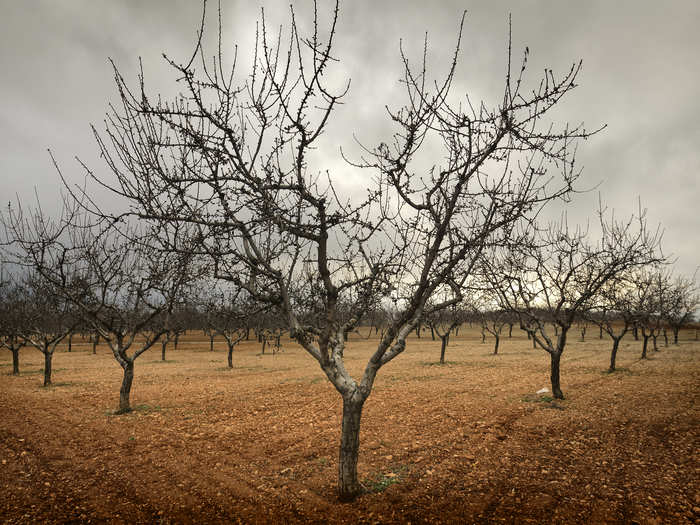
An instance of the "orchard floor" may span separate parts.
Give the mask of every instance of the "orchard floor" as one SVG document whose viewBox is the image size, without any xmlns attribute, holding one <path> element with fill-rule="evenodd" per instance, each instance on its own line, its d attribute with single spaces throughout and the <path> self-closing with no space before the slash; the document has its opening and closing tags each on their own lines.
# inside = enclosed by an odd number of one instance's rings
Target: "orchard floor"
<svg viewBox="0 0 700 525">
<path fill-rule="evenodd" d="M 520 331 L 503 340 L 498 356 L 491 355 L 491 340 L 481 345 L 478 331 L 464 328 L 447 349 L 448 364 L 436 365 L 440 344 L 425 337 L 410 340 L 406 352 L 381 370 L 363 414 L 359 474 L 369 492 L 352 503 L 338 503 L 335 491 L 341 400 L 312 358 L 287 340 L 278 355 L 261 355 L 258 343 L 241 343 L 234 354 L 234 370 L 228 370 L 222 341 L 210 352 L 202 333 L 188 334 L 177 351 L 168 350 L 168 361 L 161 362 L 158 346 L 137 359 L 132 398 L 133 414 L 115 415 L 122 370 L 104 345 L 93 356 L 85 343 L 69 353 L 60 348 L 54 358 L 54 386 L 42 388 L 43 355 L 30 348 L 20 352 L 21 376 L 11 376 L 10 352 L 0 351 L 0 522 L 8 523 L 122 522 L 127 523 L 438 523 L 504 522 L 513 523 L 693 523 L 700 519 L 700 469 L 698 459 L 700 424 L 700 344 L 684 333 L 680 344 L 649 351 L 650 359 L 639 361 L 640 344 L 630 337 L 622 342 L 616 374 L 605 373 L 611 341 L 590 336 L 584 344 L 572 333 L 562 363 L 563 402 L 534 393 L 549 384 L 549 358 L 541 349 L 533 350 Z M 349 368 L 357 378 L 377 341 L 353 336 L 345 353 Z"/>
</svg>

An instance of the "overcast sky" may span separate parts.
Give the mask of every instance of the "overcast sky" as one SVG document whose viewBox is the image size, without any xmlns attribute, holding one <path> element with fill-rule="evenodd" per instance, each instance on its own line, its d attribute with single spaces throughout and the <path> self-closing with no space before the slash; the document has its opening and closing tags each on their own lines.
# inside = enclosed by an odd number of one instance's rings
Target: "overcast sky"
<svg viewBox="0 0 700 525">
<path fill-rule="evenodd" d="M 399 45 L 400 38 L 411 56 L 418 59 L 425 32 L 429 34 L 431 66 L 436 77 L 445 72 L 445 58 L 453 51 L 461 12 L 468 11 L 456 92 L 469 92 L 471 99 L 496 101 L 501 94 L 506 63 L 508 15 L 512 13 L 514 54 L 518 56 L 526 45 L 530 50 L 530 80 L 535 81 L 545 66 L 562 73 L 577 59 L 584 60 L 578 88 L 569 97 L 557 117 L 592 128 L 606 123 L 608 129 L 581 145 L 578 159 L 585 172 L 578 186 L 597 190 L 576 197 L 569 210 L 569 221 L 581 221 L 595 211 L 599 192 L 619 216 L 633 213 L 640 198 L 652 226 L 660 223 L 664 231 L 664 250 L 677 256 L 676 271 L 690 275 L 700 263 L 700 82 L 700 1 L 673 1 L 468 1 L 346 0 L 341 8 L 335 55 L 340 61 L 333 74 L 352 79 L 351 91 L 330 127 L 317 161 L 351 182 L 357 175 L 339 160 L 338 147 L 353 149 L 353 134 L 368 145 L 391 139 L 383 107 L 401 100 Z M 109 56 L 129 80 L 134 80 L 139 55 L 143 58 L 147 80 L 153 92 L 172 92 L 174 77 L 160 59 L 163 52 L 184 62 L 192 51 L 201 11 L 199 2 L 180 0 L 0 0 L 0 195 L 4 203 L 13 198 L 33 199 L 35 189 L 46 210 L 52 210 L 61 185 L 46 151 L 50 147 L 70 180 L 80 181 L 84 175 L 72 157 L 78 155 L 99 172 L 102 168 L 89 124 L 100 126 L 110 100 L 116 100 Z M 286 20 L 289 1 L 223 1 L 224 40 L 231 45 L 238 43 L 242 64 L 250 49 L 261 4 L 273 23 Z M 310 20 L 310 2 L 293 2 L 301 26 Z M 327 17 L 331 2 L 320 0 L 321 16 Z"/>
</svg>

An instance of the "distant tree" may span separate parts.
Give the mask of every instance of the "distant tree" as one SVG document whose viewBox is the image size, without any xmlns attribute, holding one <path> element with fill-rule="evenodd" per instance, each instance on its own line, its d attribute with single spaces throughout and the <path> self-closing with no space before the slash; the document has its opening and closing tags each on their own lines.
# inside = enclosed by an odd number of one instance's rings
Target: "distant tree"
<svg viewBox="0 0 700 525">
<path fill-rule="evenodd" d="M 27 343 L 23 336 L 25 324 L 27 320 L 26 309 L 26 294 L 22 286 L 6 274 L 1 274 L 0 279 L 0 348 L 6 348 L 11 352 L 12 356 L 13 375 L 20 375 L 19 360 L 19 352 Z"/>
<path fill-rule="evenodd" d="M 671 284 L 668 295 L 667 308 L 665 313 L 666 319 L 673 332 L 673 344 L 678 346 L 678 337 L 681 328 L 687 324 L 693 321 L 694 314 L 700 307 L 700 294 L 694 278 L 686 278 L 678 275 Z"/>
<path fill-rule="evenodd" d="M 69 335 L 77 324 L 72 305 L 65 298 L 59 289 L 37 272 L 33 271 L 25 275 L 23 289 L 26 295 L 25 299 L 26 313 L 21 331 L 24 339 L 42 353 L 44 357 L 44 377 L 43 386 L 49 386 L 52 382 L 52 364 L 53 356 L 57 346 Z"/>
<path fill-rule="evenodd" d="M 494 254 L 484 258 L 487 278 L 498 294 L 502 306 L 518 315 L 522 329 L 527 330 L 534 342 L 550 355 L 551 385 L 554 398 L 564 399 L 560 383 L 560 360 L 566 345 L 568 332 L 576 320 L 595 305 L 594 299 L 606 283 L 623 273 L 662 260 L 658 251 L 659 235 L 647 232 L 643 211 L 626 222 L 618 222 L 613 218 L 606 220 L 602 207 L 598 214 L 601 236 L 597 243 L 590 243 L 588 232 L 579 228 L 570 229 L 564 220 L 545 229 L 531 230 L 527 233 L 529 240 L 521 242 L 499 256 Z M 547 323 L 551 318 L 559 329 L 555 340 L 551 335 Z"/>
</svg>

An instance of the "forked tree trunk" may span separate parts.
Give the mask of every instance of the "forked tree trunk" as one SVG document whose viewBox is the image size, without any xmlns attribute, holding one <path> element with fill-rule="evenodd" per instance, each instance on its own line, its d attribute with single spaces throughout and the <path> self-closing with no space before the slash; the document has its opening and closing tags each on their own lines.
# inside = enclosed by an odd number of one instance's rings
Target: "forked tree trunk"
<svg viewBox="0 0 700 525">
<path fill-rule="evenodd" d="M 532 348 L 535 349 L 537 348 L 536 340 L 535 337 L 533 337 L 531 338 L 532 342 Z"/>
<path fill-rule="evenodd" d="M 134 375 L 134 365 L 133 361 L 126 361 L 126 363 L 123 367 L 123 379 L 120 391 L 120 397 L 119 408 L 116 414 L 123 414 L 131 411 L 130 400 L 130 393 Z"/>
<path fill-rule="evenodd" d="M 481 338 L 482 336 L 481 343 L 484 344 L 485 342 L 486 336 L 485 331 L 482 327 L 481 334 Z"/>
<path fill-rule="evenodd" d="M 52 364 L 52 359 L 53 353 L 47 350 L 41 351 L 44 355 L 44 381 L 43 386 L 48 386 L 51 384 Z"/>
<path fill-rule="evenodd" d="M 657 340 L 657 335 L 655 332 L 653 335 L 652 333 L 653 347 L 654 351 L 658 351 Z"/>
<path fill-rule="evenodd" d="M 497 355 L 498 353 L 500 338 L 498 334 L 496 334 L 495 337 L 495 342 L 493 355 Z"/>
<path fill-rule="evenodd" d="M 349 399 L 343 397 L 343 411 L 341 433 L 341 441 L 339 455 L 339 478 L 338 487 L 340 501 L 350 501 L 356 498 L 361 492 L 361 487 L 358 480 L 357 467 L 360 439 L 360 427 L 362 411 L 364 401 Z"/>
<path fill-rule="evenodd" d="M 609 371 L 614 373 L 615 369 L 616 361 L 616 357 L 620 341 L 622 337 L 623 336 L 621 336 L 617 338 L 613 337 L 613 345 L 611 353 Z"/>
<path fill-rule="evenodd" d="M 19 348 L 13 349 L 15 348 L 11 348 L 13 368 L 13 375 L 19 375 Z"/>
<path fill-rule="evenodd" d="M 646 359 L 647 357 L 647 352 L 648 340 L 650 336 L 644 334 L 643 337 L 643 341 L 641 359 Z"/>
<path fill-rule="evenodd" d="M 550 352 L 551 362 L 551 375 L 550 373 L 552 391 L 554 398 L 559 399 L 564 399 L 563 393 L 562 393 L 560 385 L 560 366 L 561 352 Z"/>
</svg>

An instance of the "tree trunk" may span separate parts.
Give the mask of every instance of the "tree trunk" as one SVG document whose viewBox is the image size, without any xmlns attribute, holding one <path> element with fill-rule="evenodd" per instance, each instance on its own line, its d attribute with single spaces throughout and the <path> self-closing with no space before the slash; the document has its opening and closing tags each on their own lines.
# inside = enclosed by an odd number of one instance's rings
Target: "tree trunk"
<svg viewBox="0 0 700 525">
<path fill-rule="evenodd" d="M 669 346 L 667 330 L 668 329 L 664 328 L 662 334 L 663 334 L 664 342 L 664 346 L 667 347 Z"/>
<path fill-rule="evenodd" d="M 513 324 L 511 323 L 509 323 L 509 338 L 513 338 L 512 337 Z"/>
<path fill-rule="evenodd" d="M 234 346 L 233 344 L 227 342 L 228 346 L 228 357 L 227 355 L 228 362 L 228 366 L 231 370 L 233 368 L 232 359 L 233 352 Z"/>
<path fill-rule="evenodd" d="M 497 355 L 498 353 L 500 338 L 498 334 L 496 334 L 495 337 L 495 343 L 493 355 Z"/>
<path fill-rule="evenodd" d="M 609 371 L 614 373 L 615 369 L 616 361 L 616 356 L 621 338 L 622 337 L 618 338 L 613 338 L 613 347 L 611 352 L 610 363 Z"/>
<path fill-rule="evenodd" d="M 99 334 L 95 334 L 95 336 L 93 340 L 92 351 L 93 355 L 96 354 L 96 348 L 99 343 Z"/>
<path fill-rule="evenodd" d="M 481 343 L 484 344 L 485 342 L 486 337 L 484 329 L 482 327 L 481 334 L 481 338 L 482 336 Z"/>
<path fill-rule="evenodd" d="M 213 353 L 214 347 L 214 334 L 210 334 L 209 336 L 210 342 L 210 351 L 212 351 Z"/>
<path fill-rule="evenodd" d="M 174 343 L 174 350 L 177 350 L 179 339 L 179 333 L 177 333 L 175 334 Z"/>
<path fill-rule="evenodd" d="M 127 361 L 125 365 L 123 365 L 123 379 L 120 391 L 120 397 L 119 408 L 116 414 L 123 414 L 131 411 L 130 400 L 130 392 L 134 375 L 134 365 L 133 361 Z"/>
<path fill-rule="evenodd" d="M 267 342 L 267 338 L 265 337 L 263 338 L 262 339 L 262 348 L 261 352 L 264 356 L 265 353 L 265 350 Z"/>
<path fill-rule="evenodd" d="M 162 348 L 161 349 L 161 359 L 162 361 L 166 361 L 166 352 L 167 340 L 165 340 L 161 341 L 161 343 Z"/>
<path fill-rule="evenodd" d="M 71 332 L 68 336 L 68 352 L 72 352 L 72 339 L 73 335 Z"/>
<path fill-rule="evenodd" d="M 46 350 L 42 352 L 44 355 L 44 381 L 43 386 L 48 386 L 51 384 L 52 364 L 52 359 L 53 353 Z"/>
<path fill-rule="evenodd" d="M 639 340 L 638 327 L 636 324 L 633 327 L 633 334 L 635 341 L 637 341 Z"/>
<path fill-rule="evenodd" d="M 13 367 L 13 375 L 19 375 L 19 348 L 15 349 L 11 348 Z"/>
<path fill-rule="evenodd" d="M 673 332 L 673 343 L 674 345 L 678 345 L 678 339 L 679 331 L 679 327 L 674 327 L 672 328 Z"/>
<path fill-rule="evenodd" d="M 599 339 L 603 339 L 603 329 L 602 325 L 599 325 Z"/>
<path fill-rule="evenodd" d="M 650 336 L 644 335 L 643 336 L 643 341 L 641 359 L 646 359 L 647 357 L 647 352 L 648 340 Z"/>
<path fill-rule="evenodd" d="M 343 397 L 343 410 L 338 470 L 339 478 L 338 482 L 339 500 L 344 501 L 351 501 L 357 497 L 361 491 L 357 473 L 357 464 L 359 452 L 361 415 L 364 402 Z"/>
<path fill-rule="evenodd" d="M 537 348 L 536 340 L 535 337 L 533 337 L 531 338 L 532 342 L 532 348 L 535 349 Z"/>
<path fill-rule="evenodd" d="M 441 337 L 441 349 L 440 360 L 440 364 L 444 364 L 445 360 L 445 356 L 446 348 L 448 343 L 447 339 L 447 335 Z"/>
<path fill-rule="evenodd" d="M 434 342 L 435 339 L 435 334 L 434 329 L 431 325 L 430 329 L 431 331 L 431 337 Z"/>
<path fill-rule="evenodd" d="M 564 399 L 563 393 L 562 393 L 560 385 L 560 365 L 561 353 L 557 352 L 550 352 L 551 362 L 551 383 L 552 391 L 554 398 L 559 399 Z"/>
<path fill-rule="evenodd" d="M 655 333 L 653 334 L 652 335 L 653 347 L 654 351 L 658 351 L 657 340 L 657 334 Z"/>
</svg>

